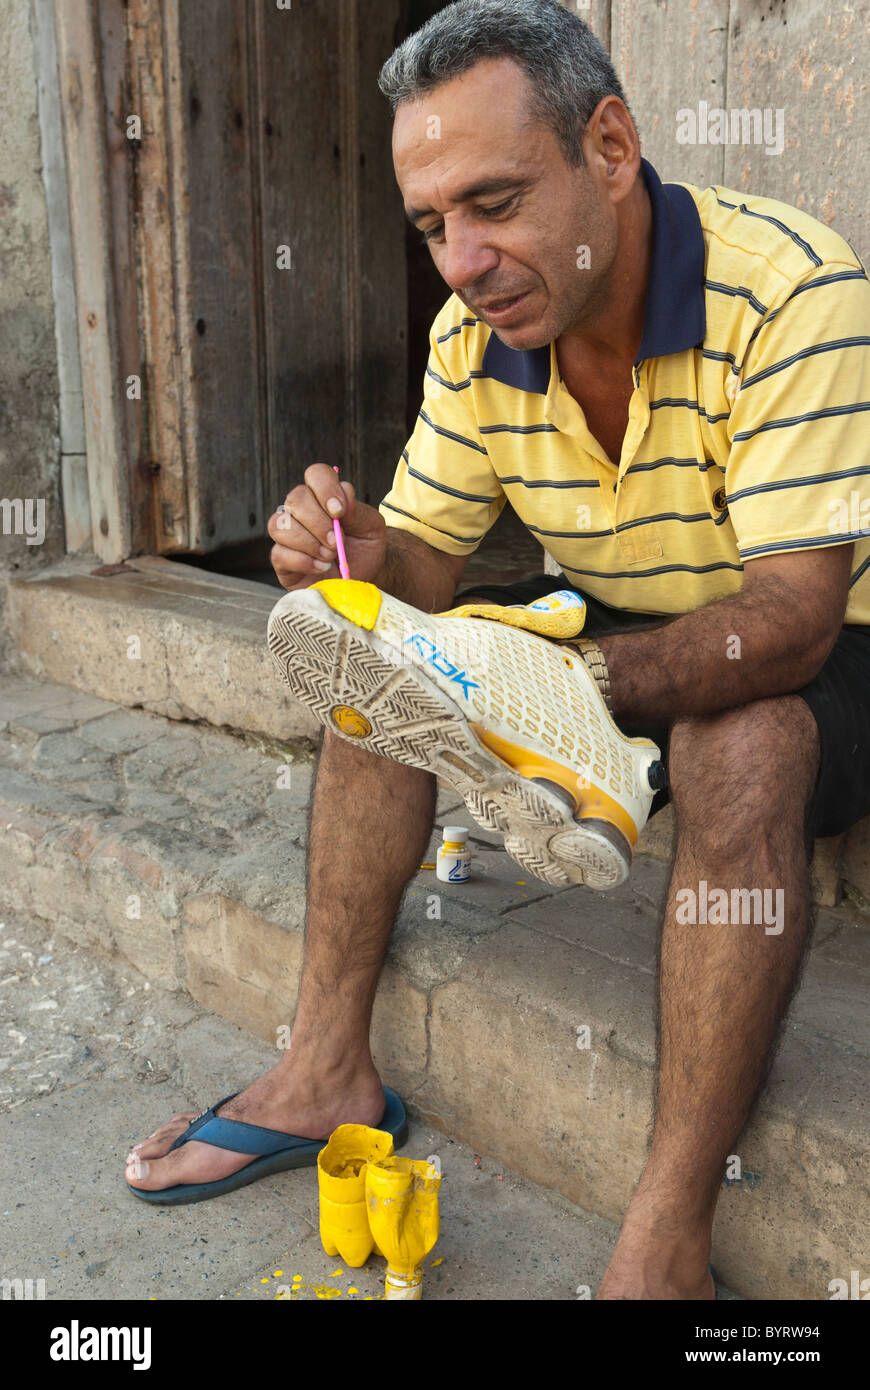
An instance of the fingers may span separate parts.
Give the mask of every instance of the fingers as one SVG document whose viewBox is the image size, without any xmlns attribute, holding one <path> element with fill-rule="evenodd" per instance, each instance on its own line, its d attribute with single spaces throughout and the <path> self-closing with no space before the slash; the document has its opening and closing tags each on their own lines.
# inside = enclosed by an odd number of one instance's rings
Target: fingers
<svg viewBox="0 0 870 1390">
<path fill-rule="evenodd" d="M 348 513 L 348 498 L 344 489 L 352 489 L 350 484 L 342 485 L 334 469 L 323 463 L 315 463 L 307 468 L 304 475 L 305 484 L 330 522 L 334 518 L 340 518 Z"/>
<path fill-rule="evenodd" d="M 317 463 L 306 470 L 304 483 L 291 490 L 282 505 L 269 519 L 267 530 L 275 545 L 270 553 L 270 561 L 281 584 L 289 590 L 309 582 L 337 574 L 337 549 L 331 510 L 335 509 L 347 522 L 355 506 L 355 493 L 351 483 L 340 484 L 334 471 L 325 464 Z"/>
</svg>

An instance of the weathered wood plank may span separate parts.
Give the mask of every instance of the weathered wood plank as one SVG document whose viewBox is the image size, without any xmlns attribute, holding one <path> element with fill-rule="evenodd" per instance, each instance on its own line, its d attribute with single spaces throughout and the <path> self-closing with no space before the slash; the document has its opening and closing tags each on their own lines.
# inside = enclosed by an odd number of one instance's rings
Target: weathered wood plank
<svg viewBox="0 0 870 1390">
<path fill-rule="evenodd" d="M 112 223 L 106 151 L 101 46 L 97 9 L 91 0 L 55 0 L 55 19 L 66 156 L 87 455 L 88 488 L 94 552 L 106 562 L 118 561 L 131 552 L 131 518 L 128 488 L 129 454 L 123 399 L 123 356 L 120 349 Z"/>
<path fill-rule="evenodd" d="M 265 452 L 257 395 L 265 389 L 260 375 L 258 258 L 252 171 L 252 105 L 247 56 L 247 0 L 209 0 L 207 18 L 199 5 L 178 4 L 167 7 L 168 24 L 178 35 L 178 64 L 173 70 L 170 116 L 173 155 L 186 151 L 187 189 L 177 177 L 174 222 L 177 239 L 175 265 L 181 351 L 189 357 L 184 376 L 190 383 L 190 399 L 185 402 L 189 533 L 189 549 L 200 553 L 265 531 L 262 492 Z"/>
<path fill-rule="evenodd" d="M 103 126 L 111 242 L 119 376 L 122 386 L 119 407 L 123 415 L 127 452 L 121 483 L 127 491 L 130 517 L 130 548 L 133 553 L 154 547 L 154 533 L 150 500 L 152 484 L 149 468 L 148 437 L 145 397 L 145 360 L 141 334 L 137 260 L 137 241 L 135 183 L 138 145 L 127 138 L 127 118 L 133 111 L 128 55 L 127 11 L 112 0 L 97 0 L 104 101 Z M 131 376 L 139 376 L 142 396 L 128 395 L 126 384 Z"/>
<path fill-rule="evenodd" d="M 870 54 L 870 0 L 837 0 L 831 5 L 784 6 L 781 2 L 762 7 L 748 0 L 733 0 L 727 108 L 769 112 L 770 147 L 776 149 L 777 121 L 781 121 L 782 153 L 766 155 L 763 130 L 761 143 L 726 147 L 723 182 L 730 187 L 780 199 L 831 225 L 851 242 L 866 264 L 870 259 L 870 221 L 867 213 L 866 162 L 870 133 L 870 88 L 867 71 Z"/>
<path fill-rule="evenodd" d="M 161 553 L 188 548 L 187 497 L 182 418 L 182 368 L 176 324 L 175 278 L 178 269 L 173 253 L 173 239 L 186 221 L 186 208 L 177 206 L 174 195 L 179 189 L 171 180 L 169 95 L 165 81 L 165 57 L 174 47 L 176 35 L 164 31 L 160 0 L 127 0 L 129 63 L 132 108 L 142 125 L 136 168 L 137 240 L 142 330 L 146 375 L 143 403 L 148 415 L 148 470 L 151 486 L 150 507 L 155 549 Z M 183 161 L 184 150 L 173 148 L 172 159 Z"/>
<path fill-rule="evenodd" d="M 353 1 L 345 26 L 344 67 L 356 66 L 356 113 L 350 113 L 351 127 L 344 140 L 348 146 L 354 133 L 357 158 L 346 162 L 345 168 L 355 168 L 355 178 L 345 196 L 355 198 L 354 256 L 348 268 L 348 284 L 354 284 L 358 328 L 349 358 L 349 373 L 358 403 L 355 420 L 357 445 L 355 456 L 351 439 L 351 476 L 364 500 L 377 505 L 391 486 L 401 451 L 407 442 L 405 412 L 407 360 L 407 277 L 405 273 L 405 216 L 392 162 L 391 143 L 392 120 L 389 106 L 377 88 L 377 73 L 392 50 L 399 6 L 392 0 L 382 0 L 376 7 Z"/>
<path fill-rule="evenodd" d="M 399 4 L 387 0 L 375 7 L 360 7 L 358 0 L 315 0 L 285 12 L 268 5 L 258 6 L 257 61 L 262 103 L 262 231 L 271 466 L 266 481 L 273 507 L 317 459 L 337 465 L 361 494 L 380 498 L 388 487 L 406 437 L 404 415 L 406 306 L 403 216 L 392 170 L 389 109 L 375 86 L 378 69 L 391 50 Z M 277 269 L 278 246 L 288 246 L 293 269 Z"/>
<path fill-rule="evenodd" d="M 611 54 L 640 132 L 642 150 L 664 180 L 688 182 L 703 186 L 723 180 L 723 148 L 718 145 L 679 143 L 677 139 L 677 113 L 682 109 L 698 110 L 700 101 L 719 107 L 726 97 L 728 0 L 701 0 L 688 6 L 681 0 L 657 0 L 655 6 L 643 0 L 612 0 Z"/>
</svg>

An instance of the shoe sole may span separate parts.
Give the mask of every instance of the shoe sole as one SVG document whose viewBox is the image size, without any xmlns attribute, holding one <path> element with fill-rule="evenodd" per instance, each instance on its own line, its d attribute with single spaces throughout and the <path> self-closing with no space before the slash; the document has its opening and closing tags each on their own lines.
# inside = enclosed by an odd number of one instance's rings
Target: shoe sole
<svg viewBox="0 0 870 1390">
<path fill-rule="evenodd" d="M 629 876 L 632 848 L 620 830 L 604 820 L 577 821 L 566 797 L 518 774 L 479 741 L 462 711 L 420 668 L 398 665 L 391 649 L 373 632 L 362 629 L 323 602 L 323 616 L 281 600 L 270 615 L 267 639 L 277 669 L 295 697 L 333 734 L 393 761 L 432 772 L 461 795 L 470 814 L 480 826 L 503 835 L 505 851 L 526 871 L 549 884 L 562 887 L 583 884 L 603 891 L 618 886 Z M 348 734 L 338 726 L 332 712 L 348 708 L 365 732 Z"/>
</svg>

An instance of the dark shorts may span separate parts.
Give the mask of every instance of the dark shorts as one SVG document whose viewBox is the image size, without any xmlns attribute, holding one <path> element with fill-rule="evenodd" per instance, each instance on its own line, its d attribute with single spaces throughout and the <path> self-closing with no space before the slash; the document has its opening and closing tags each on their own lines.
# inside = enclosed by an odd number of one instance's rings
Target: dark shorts
<svg viewBox="0 0 870 1390">
<path fill-rule="evenodd" d="M 821 758 L 810 823 L 813 837 L 838 835 L 870 813 L 870 626 L 844 625 L 822 669 L 810 683 L 794 693 L 804 699 L 816 719 L 820 734 Z M 558 589 L 578 590 L 563 576 L 540 574 L 510 585 L 476 584 L 456 593 L 454 606 L 475 596 L 505 605 L 526 604 Z M 662 616 L 617 610 L 583 594 L 588 609 L 583 635 L 602 635 L 660 620 Z M 656 742 L 667 765 L 669 728 L 648 723 L 638 726 L 620 723 L 621 730 L 629 737 L 647 736 Z M 649 815 L 655 815 L 670 799 L 666 790 L 657 792 Z"/>
</svg>

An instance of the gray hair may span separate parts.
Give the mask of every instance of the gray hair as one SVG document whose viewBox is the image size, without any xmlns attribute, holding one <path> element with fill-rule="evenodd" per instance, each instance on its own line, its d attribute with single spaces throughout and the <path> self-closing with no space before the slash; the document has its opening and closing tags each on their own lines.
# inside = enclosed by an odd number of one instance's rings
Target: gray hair
<svg viewBox="0 0 870 1390">
<path fill-rule="evenodd" d="M 591 116 L 601 99 L 612 94 L 625 102 L 624 92 L 606 49 L 583 21 L 556 0 L 456 0 L 410 35 L 384 63 L 377 82 L 381 91 L 390 101 L 394 114 L 401 102 L 415 100 L 487 58 L 511 57 L 525 70 L 533 86 L 531 114 L 554 132 L 567 162 L 574 167 L 583 165 L 581 137 Z"/>
</svg>

